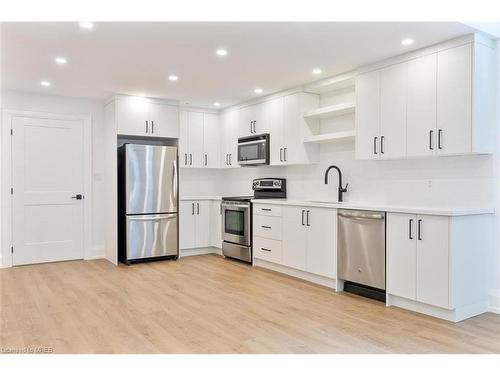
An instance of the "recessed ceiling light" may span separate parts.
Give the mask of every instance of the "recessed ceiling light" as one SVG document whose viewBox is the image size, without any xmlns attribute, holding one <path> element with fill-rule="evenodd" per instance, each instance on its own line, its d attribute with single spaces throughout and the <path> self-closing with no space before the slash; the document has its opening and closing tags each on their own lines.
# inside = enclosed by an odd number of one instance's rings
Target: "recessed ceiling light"
<svg viewBox="0 0 500 375">
<path fill-rule="evenodd" d="M 228 53 L 229 52 L 225 49 L 221 48 L 216 50 L 216 54 L 219 56 L 226 56 Z"/>
<path fill-rule="evenodd" d="M 178 80 L 178 76 L 176 75 L 169 75 L 168 79 L 171 81 L 176 81 Z"/>
<path fill-rule="evenodd" d="M 143 93 L 138 93 L 137 96 L 141 97 L 145 97 L 145 94 Z"/>
<path fill-rule="evenodd" d="M 256 88 L 255 90 L 254 88 L 254 93 L 259 94 L 260 94 L 264 91 L 260 88 Z"/>
<path fill-rule="evenodd" d="M 408 46 L 413 44 L 414 42 L 414 40 L 410 38 L 406 38 L 402 40 L 401 43 L 404 46 Z"/>
<path fill-rule="evenodd" d="M 312 70 L 312 74 L 317 75 L 321 74 L 322 72 L 323 71 L 319 68 L 315 68 Z"/>
<path fill-rule="evenodd" d="M 48 81 L 43 80 L 43 81 L 40 82 L 40 85 L 46 87 L 52 86 L 50 85 L 52 84 Z"/>
<path fill-rule="evenodd" d="M 220 103 L 219 102 L 215 102 L 212 104 L 216 107 L 219 107 L 220 105 Z"/>
<path fill-rule="evenodd" d="M 67 63 L 67 59 L 63 57 L 56 57 L 55 60 L 56 63 L 60 65 L 63 65 Z"/>
<path fill-rule="evenodd" d="M 85 22 L 80 22 L 79 25 L 81 28 L 86 29 L 91 29 L 95 26 L 94 25 L 92 22 L 84 21 Z"/>
</svg>

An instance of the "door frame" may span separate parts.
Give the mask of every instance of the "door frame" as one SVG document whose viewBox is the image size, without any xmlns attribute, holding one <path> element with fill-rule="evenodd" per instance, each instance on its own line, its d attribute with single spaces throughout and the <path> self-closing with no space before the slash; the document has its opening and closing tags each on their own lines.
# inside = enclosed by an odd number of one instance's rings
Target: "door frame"
<svg viewBox="0 0 500 375">
<path fill-rule="evenodd" d="M 12 267 L 13 263 L 13 256 L 11 249 L 13 241 L 12 222 L 13 216 L 11 188 L 13 181 L 13 177 L 12 162 L 13 164 L 11 130 L 12 124 L 14 117 L 27 117 L 45 119 L 68 120 L 78 120 L 83 121 L 83 187 L 85 198 L 83 201 L 83 259 L 92 259 L 92 119 L 91 115 L 71 115 L 29 111 L 4 109 L 2 112 L 2 123 L 0 135 L 1 176 L 1 198 L 0 202 L 1 210 L 0 224 L 1 229 L 0 236 L 0 267 Z"/>
</svg>

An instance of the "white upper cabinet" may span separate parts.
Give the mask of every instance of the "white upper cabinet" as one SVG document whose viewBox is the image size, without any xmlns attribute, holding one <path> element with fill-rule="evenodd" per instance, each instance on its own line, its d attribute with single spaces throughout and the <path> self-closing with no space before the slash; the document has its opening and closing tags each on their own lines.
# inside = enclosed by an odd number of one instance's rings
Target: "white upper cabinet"
<svg viewBox="0 0 500 375">
<path fill-rule="evenodd" d="M 314 144 L 305 144 L 303 139 L 313 134 L 313 130 L 317 127 L 317 120 L 309 120 L 313 122 L 309 125 L 304 118 L 304 112 L 317 108 L 319 103 L 319 99 L 318 95 L 300 92 L 269 101 L 266 112 L 270 131 L 270 165 L 277 165 L 311 164 L 319 161 L 319 146 Z"/>
<path fill-rule="evenodd" d="M 218 168 L 220 165 L 219 150 L 219 123 L 218 114 L 187 111 L 180 111 L 180 129 L 179 150 L 180 166 L 183 168 Z"/>
<path fill-rule="evenodd" d="M 219 151 L 219 115 L 212 113 L 204 113 L 203 138 L 203 158 L 202 162 L 204 167 L 212 168 L 216 168 L 220 166 Z"/>
<path fill-rule="evenodd" d="M 436 148 L 436 107 L 437 103 L 436 98 L 437 70 L 437 54 L 432 54 L 408 61 L 408 80 L 407 103 L 407 138 L 406 145 L 408 157 L 416 157 L 434 155 Z"/>
<path fill-rule="evenodd" d="M 118 134 L 125 135 L 139 136 L 158 137 L 179 138 L 179 111 L 177 106 L 152 102 L 146 98 L 138 97 L 128 97 L 126 98 L 117 98 L 115 101 L 115 115 Z"/>
<path fill-rule="evenodd" d="M 239 128 L 240 110 L 232 110 L 234 111 L 225 112 L 220 115 L 220 127 L 221 125 L 220 134 L 221 145 L 220 156 L 220 165 L 224 168 L 232 168 L 239 167 L 237 160 L 238 145 L 237 147 Z"/>
<path fill-rule="evenodd" d="M 379 145 L 380 157 L 385 159 L 405 157 L 406 152 L 406 116 L 407 86 L 407 63 L 400 63 L 380 70 L 380 132 Z"/>
<path fill-rule="evenodd" d="M 437 56 L 437 124 L 438 140 L 437 149 L 439 154 L 457 154 L 471 152 L 472 102 L 472 45 L 468 44 L 460 47 L 453 48 L 439 52 Z"/>
<path fill-rule="evenodd" d="M 442 49 L 393 65 L 358 75 L 356 79 L 356 159 L 378 159 L 416 157 L 438 155 L 459 155 L 475 153 L 492 153 L 494 146 L 494 130 L 495 108 L 494 82 L 491 78 L 494 74 L 494 49 L 476 40 L 457 46 L 447 46 Z"/>
<path fill-rule="evenodd" d="M 379 142 L 380 134 L 380 71 L 374 71 L 362 74 L 356 76 L 356 125 L 355 148 L 355 153 L 356 159 L 377 159 L 380 154 Z"/>
<path fill-rule="evenodd" d="M 257 104 L 248 106 L 241 109 L 240 121 L 239 130 L 239 137 L 243 137 L 265 133 L 269 133 L 269 120 L 266 114 L 266 108 L 267 102 Z"/>
<path fill-rule="evenodd" d="M 149 118 L 151 122 L 151 135 L 153 136 L 171 138 L 179 138 L 179 110 L 177 106 L 162 104 L 151 103 L 149 106 Z"/>
</svg>

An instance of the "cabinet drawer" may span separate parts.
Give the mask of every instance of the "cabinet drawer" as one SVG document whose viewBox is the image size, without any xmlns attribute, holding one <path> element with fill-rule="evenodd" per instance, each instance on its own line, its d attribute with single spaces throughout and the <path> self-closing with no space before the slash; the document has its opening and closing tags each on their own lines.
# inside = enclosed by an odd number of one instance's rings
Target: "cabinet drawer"
<svg viewBox="0 0 500 375">
<path fill-rule="evenodd" d="M 278 240 L 282 240 L 282 219 L 279 217 L 268 216 L 258 215 L 254 215 L 253 229 L 255 236 L 271 239 Z"/>
<path fill-rule="evenodd" d="M 273 240 L 255 236 L 253 245 L 254 257 L 260 259 L 272 262 L 282 264 L 282 245 L 281 241 Z"/>
<path fill-rule="evenodd" d="M 254 214 L 259 215 L 274 216 L 278 217 L 282 216 L 282 206 L 280 205 L 272 205 L 258 204 L 254 204 Z"/>
</svg>

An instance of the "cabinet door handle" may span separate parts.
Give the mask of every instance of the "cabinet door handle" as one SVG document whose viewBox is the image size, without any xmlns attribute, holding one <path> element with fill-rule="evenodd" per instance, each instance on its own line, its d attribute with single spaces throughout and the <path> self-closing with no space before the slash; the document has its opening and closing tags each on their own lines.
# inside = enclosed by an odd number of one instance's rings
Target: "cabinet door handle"
<svg viewBox="0 0 500 375">
<path fill-rule="evenodd" d="M 145 132 L 148 133 L 148 121 L 145 121 Z"/>
<path fill-rule="evenodd" d="M 284 154 L 283 152 L 284 156 L 284 161 L 287 162 L 287 147 L 284 148 Z"/>
<path fill-rule="evenodd" d="M 438 149 L 442 149 L 442 134 L 443 130 L 441 129 L 439 129 L 438 132 Z"/>
<path fill-rule="evenodd" d="M 378 154 L 377 149 L 377 143 L 378 137 L 374 137 L 373 148 L 373 152 L 376 156 Z"/>
<path fill-rule="evenodd" d="M 154 134 L 154 121 L 151 121 L 151 133 Z"/>
<path fill-rule="evenodd" d="M 271 250 L 266 248 L 262 248 L 261 246 L 261 250 L 269 252 L 271 252 Z"/>
<path fill-rule="evenodd" d="M 384 154 L 384 142 L 385 136 L 381 136 L 380 139 L 380 150 L 381 154 Z"/>
<path fill-rule="evenodd" d="M 413 219 L 409 219 L 409 239 L 413 239 L 412 229 Z"/>
<path fill-rule="evenodd" d="M 271 229 L 271 227 L 269 226 L 262 225 L 261 227 L 265 229 Z"/>
<path fill-rule="evenodd" d="M 197 204 L 197 214 L 198 216 L 200 212 L 200 208 L 199 203 L 195 203 Z"/>
<path fill-rule="evenodd" d="M 207 154 L 205 154 L 205 166 L 207 166 Z"/>
<path fill-rule="evenodd" d="M 187 165 L 187 153 L 184 154 L 185 158 L 184 157 L 185 160 L 185 165 Z"/>
<path fill-rule="evenodd" d="M 190 161 L 189 165 L 192 165 L 192 154 L 190 153 L 189 155 Z"/>
<path fill-rule="evenodd" d="M 418 240 L 422 240 L 421 233 L 421 225 L 422 221 L 420 218 L 417 223 Z"/>
<path fill-rule="evenodd" d="M 305 225 L 304 220 L 304 216 L 305 210 L 302 210 L 301 217 L 301 224 L 304 226 Z"/>
<path fill-rule="evenodd" d="M 307 210 L 306 215 L 306 225 L 309 226 L 310 226 L 309 220 L 309 216 L 310 212 L 311 211 Z"/>
<path fill-rule="evenodd" d="M 261 208 L 262 211 L 271 211 L 271 209 L 267 208 Z"/>
<path fill-rule="evenodd" d="M 194 215 L 194 207 L 195 203 L 192 203 L 192 215 Z"/>
<path fill-rule="evenodd" d="M 254 133 L 258 133 L 256 131 L 256 120 L 254 120 L 253 129 L 254 129 Z"/>
<path fill-rule="evenodd" d="M 253 121 L 250 121 L 250 133 L 253 133 L 253 129 L 252 126 L 253 125 Z"/>
<path fill-rule="evenodd" d="M 229 154 L 229 165 L 232 165 L 232 154 Z"/>
<path fill-rule="evenodd" d="M 433 136 L 434 130 L 430 130 L 429 133 L 429 148 L 430 150 L 434 150 L 433 144 L 432 140 L 433 142 Z"/>
<path fill-rule="evenodd" d="M 283 159 L 282 154 L 283 148 L 280 148 L 280 162 L 283 162 Z"/>
</svg>

